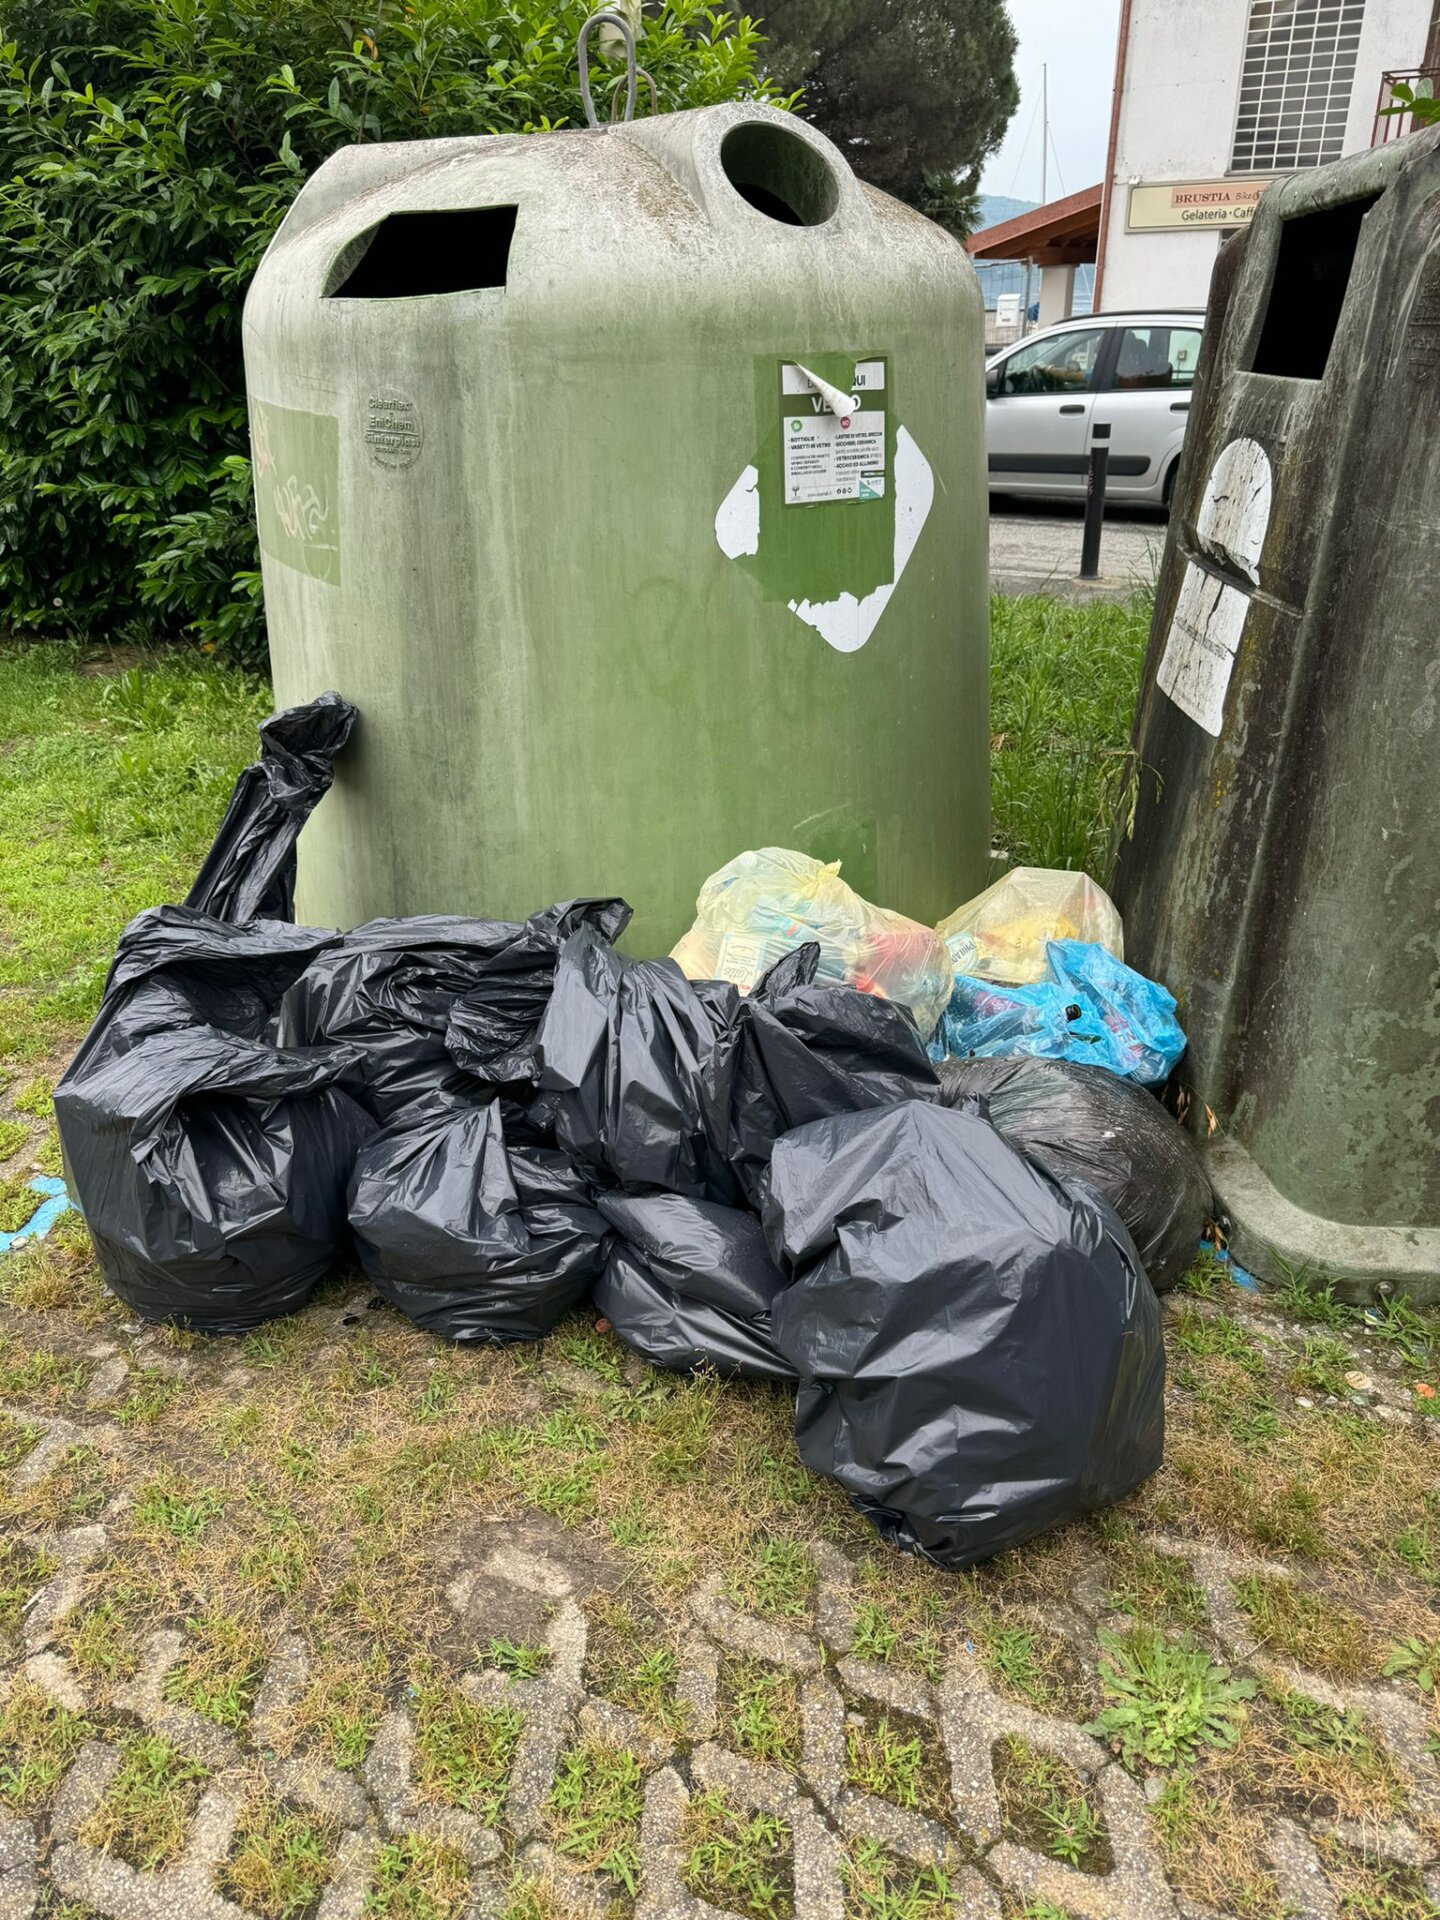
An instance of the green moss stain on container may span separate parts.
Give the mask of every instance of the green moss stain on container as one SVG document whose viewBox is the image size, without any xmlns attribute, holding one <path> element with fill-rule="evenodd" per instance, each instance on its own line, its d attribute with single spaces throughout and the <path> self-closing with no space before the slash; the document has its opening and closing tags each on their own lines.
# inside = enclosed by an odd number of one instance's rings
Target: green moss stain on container
<svg viewBox="0 0 1440 1920">
<path fill-rule="evenodd" d="M 701 880 L 743 848 L 777 843 L 843 862 L 846 879 L 870 897 L 931 922 L 983 884 L 988 840 L 987 591 L 980 296 L 963 250 L 936 226 L 856 181 L 836 148 L 802 122 L 761 106 L 725 106 L 588 132 L 357 147 L 328 161 L 305 188 L 263 262 L 246 303 L 245 340 L 265 589 L 277 699 L 286 704 L 336 686 L 362 710 L 354 745 L 302 843 L 299 912 L 320 925 L 441 909 L 518 917 L 555 897 L 621 891 L 637 906 L 631 950 L 663 951 L 688 924 Z"/>
</svg>

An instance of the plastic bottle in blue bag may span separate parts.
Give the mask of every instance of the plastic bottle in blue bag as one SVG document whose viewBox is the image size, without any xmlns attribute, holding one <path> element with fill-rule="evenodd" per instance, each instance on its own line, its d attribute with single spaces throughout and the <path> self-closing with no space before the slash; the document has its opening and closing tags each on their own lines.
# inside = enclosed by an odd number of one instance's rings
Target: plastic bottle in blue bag
<svg viewBox="0 0 1440 1920">
<path fill-rule="evenodd" d="M 934 1059 L 1025 1055 L 1103 1067 L 1125 1079 L 1149 1086 L 1164 1082 L 1185 1051 L 1186 1037 L 1176 1018 L 1176 999 L 1163 987 L 1128 967 L 1099 944 L 1062 940 L 1046 944 L 1046 979 L 1031 985 L 1008 985 L 958 974 L 932 1053 Z"/>
</svg>

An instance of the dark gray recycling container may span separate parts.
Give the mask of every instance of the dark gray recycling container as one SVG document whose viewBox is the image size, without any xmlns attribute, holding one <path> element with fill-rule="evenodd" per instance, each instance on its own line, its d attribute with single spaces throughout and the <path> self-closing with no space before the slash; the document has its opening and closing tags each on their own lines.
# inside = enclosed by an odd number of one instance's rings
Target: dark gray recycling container
<svg viewBox="0 0 1440 1920">
<path fill-rule="evenodd" d="M 1219 256 L 1133 737 L 1141 783 L 1130 836 L 1121 840 L 1115 894 L 1125 918 L 1126 959 L 1176 991 L 1191 1045 L 1182 1069 L 1238 1260 L 1272 1279 L 1296 1268 L 1358 1300 L 1395 1290 L 1440 1301 L 1440 130 L 1432 130 L 1279 183 L 1264 196 L 1250 229 Z"/>
</svg>

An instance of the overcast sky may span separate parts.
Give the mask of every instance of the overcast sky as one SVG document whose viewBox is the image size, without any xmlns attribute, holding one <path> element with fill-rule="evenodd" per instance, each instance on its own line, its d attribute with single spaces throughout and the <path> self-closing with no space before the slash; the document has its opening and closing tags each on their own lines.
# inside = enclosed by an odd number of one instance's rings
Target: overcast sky
<svg viewBox="0 0 1440 1920">
<path fill-rule="evenodd" d="M 1040 110 L 1042 65 L 1048 62 L 1051 150 L 1047 191 L 1049 199 L 1099 183 L 1103 174 L 1108 134 L 1119 0 L 1008 0 L 1019 43 L 1015 66 L 1022 98 L 1002 146 L 984 168 L 982 190 L 1039 202 L 1042 196 Z"/>
</svg>

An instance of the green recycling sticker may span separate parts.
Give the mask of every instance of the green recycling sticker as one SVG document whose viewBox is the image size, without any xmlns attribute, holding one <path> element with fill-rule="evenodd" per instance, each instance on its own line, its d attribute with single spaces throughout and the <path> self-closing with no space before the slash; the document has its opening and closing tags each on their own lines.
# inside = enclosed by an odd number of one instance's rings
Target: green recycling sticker
<svg viewBox="0 0 1440 1920">
<path fill-rule="evenodd" d="M 785 360 L 761 357 L 756 363 L 758 445 L 753 461 L 744 468 L 716 510 L 713 530 L 722 552 L 757 579 L 763 599 L 782 602 L 838 652 L 855 652 L 870 639 L 905 569 L 934 502 L 934 472 L 909 431 L 897 422 L 892 363 L 884 355 L 812 352 Z"/>
</svg>

